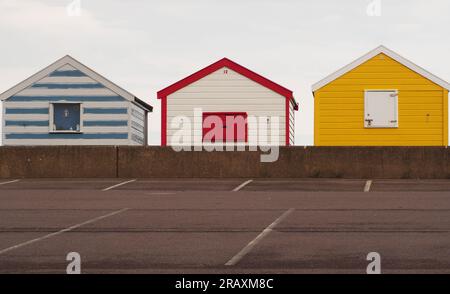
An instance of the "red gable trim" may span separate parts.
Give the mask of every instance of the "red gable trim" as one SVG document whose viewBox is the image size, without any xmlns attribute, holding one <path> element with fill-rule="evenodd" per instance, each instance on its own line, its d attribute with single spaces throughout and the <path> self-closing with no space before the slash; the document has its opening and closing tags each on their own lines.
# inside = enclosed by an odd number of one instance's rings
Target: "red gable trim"
<svg viewBox="0 0 450 294">
<path fill-rule="evenodd" d="M 224 58 L 185 78 L 162 90 L 157 93 L 157 98 L 160 99 L 164 98 L 171 94 L 212 73 L 224 67 L 231 69 L 244 76 L 279 94 L 296 103 L 293 96 L 293 92 L 270 80 L 226 58 Z"/>
<path fill-rule="evenodd" d="M 290 90 L 234 62 L 226 58 L 224 58 L 181 80 L 162 90 L 157 93 L 157 98 L 161 100 L 161 109 L 162 107 L 161 116 L 161 145 L 166 147 L 168 143 L 167 140 L 167 96 L 187 86 L 224 67 L 226 67 L 248 78 L 273 91 L 285 97 L 286 99 L 286 119 L 285 124 L 286 146 L 290 146 L 289 133 L 289 119 L 290 115 L 289 108 L 291 102 L 294 106 L 294 110 L 298 110 L 298 104 L 293 96 L 293 92 Z"/>
</svg>

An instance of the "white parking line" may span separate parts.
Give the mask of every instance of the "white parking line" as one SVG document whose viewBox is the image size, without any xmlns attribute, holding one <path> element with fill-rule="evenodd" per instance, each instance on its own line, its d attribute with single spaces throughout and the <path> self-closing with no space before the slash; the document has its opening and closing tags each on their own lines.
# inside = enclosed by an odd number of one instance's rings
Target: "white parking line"
<svg viewBox="0 0 450 294">
<path fill-rule="evenodd" d="M 247 181 L 246 181 L 234 189 L 233 188 L 233 192 L 237 192 L 239 191 L 246 186 L 252 182 L 253 182 L 253 180 L 249 180 Z"/>
<path fill-rule="evenodd" d="M 371 187 L 373 182 L 372 180 L 367 180 L 364 188 L 364 192 L 370 192 Z"/>
<path fill-rule="evenodd" d="M 231 266 L 235 265 L 254 248 L 262 239 L 272 232 L 275 227 L 295 210 L 293 207 L 285 212 L 277 219 L 265 229 L 253 240 L 237 254 L 226 263 L 225 266 Z"/>
<path fill-rule="evenodd" d="M 2 182 L 1 181 L 0 185 L 4 185 L 12 183 L 15 183 L 21 180 L 10 180 L 12 181 Z"/>
<path fill-rule="evenodd" d="M 89 220 L 79 224 L 74 225 L 65 229 L 34 239 L 13 246 L 2 250 L 0 250 L 0 255 L 1 255 L 8 252 L 34 243 L 40 241 L 71 231 L 85 225 L 93 223 L 102 219 L 116 215 L 125 211 L 129 210 L 129 208 L 125 208 L 120 210 Z"/>
<path fill-rule="evenodd" d="M 108 191 L 113 189 L 124 185 L 129 183 L 134 182 L 137 180 L 135 179 L 127 181 L 126 181 L 112 186 L 104 189 L 101 191 Z"/>
</svg>

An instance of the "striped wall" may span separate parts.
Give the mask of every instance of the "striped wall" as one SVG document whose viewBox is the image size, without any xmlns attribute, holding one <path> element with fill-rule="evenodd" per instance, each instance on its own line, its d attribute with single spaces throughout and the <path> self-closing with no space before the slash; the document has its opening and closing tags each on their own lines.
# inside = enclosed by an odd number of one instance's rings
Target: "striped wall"
<svg viewBox="0 0 450 294">
<path fill-rule="evenodd" d="M 295 144 L 295 112 L 294 105 L 291 101 L 289 104 L 289 138 L 290 146 L 296 145 Z"/>
<path fill-rule="evenodd" d="M 141 108 L 134 104 L 129 104 L 131 105 L 130 126 L 130 131 L 131 139 L 134 143 L 135 144 L 140 145 L 144 145 L 146 142 L 146 136 L 145 132 L 146 128 L 146 115 L 145 111 L 141 109 Z"/>
<path fill-rule="evenodd" d="M 286 141 L 286 126 L 285 122 L 286 116 L 286 98 L 240 74 L 228 68 L 223 68 L 203 78 L 172 94 L 167 97 L 167 141 L 168 145 L 172 145 L 171 138 L 178 130 L 171 127 L 171 121 L 178 116 L 184 116 L 190 118 L 191 122 L 194 122 L 194 108 L 200 108 L 205 112 L 246 112 L 248 116 L 261 117 L 278 117 L 279 121 L 279 134 L 276 141 L 271 143 L 277 145 L 285 145 Z M 249 122 L 248 129 L 249 142 L 257 141 L 258 126 Z M 197 138 L 194 133 L 190 142 L 202 141 L 200 130 Z M 202 126 L 201 123 L 194 128 L 201 130 Z"/>
<path fill-rule="evenodd" d="M 118 95 L 82 72 L 67 64 L 25 89 L 4 101 L 3 110 L 3 145 L 143 145 L 142 141 L 132 140 L 132 111 L 146 113 L 131 102 Z M 81 115 L 82 133 L 51 133 L 51 107 L 51 103 L 63 103 L 65 102 L 81 103 L 82 107 Z M 140 128 L 141 133 L 145 131 Z"/>
</svg>

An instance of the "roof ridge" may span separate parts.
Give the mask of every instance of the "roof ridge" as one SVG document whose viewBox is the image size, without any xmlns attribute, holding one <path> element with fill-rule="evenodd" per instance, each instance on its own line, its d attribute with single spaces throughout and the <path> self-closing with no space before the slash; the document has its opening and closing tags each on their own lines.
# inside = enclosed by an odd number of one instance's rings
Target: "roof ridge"
<svg viewBox="0 0 450 294">
<path fill-rule="evenodd" d="M 162 99 L 175 92 L 210 74 L 219 69 L 223 67 L 229 67 L 233 70 L 269 89 L 289 99 L 295 100 L 292 91 L 280 85 L 257 73 L 249 69 L 226 57 L 225 57 L 205 67 L 182 79 L 161 90 L 157 92 L 158 99 Z"/>
<path fill-rule="evenodd" d="M 380 45 L 366 54 L 362 56 L 354 61 L 343 67 L 334 72 L 312 86 L 312 91 L 314 92 L 327 85 L 333 81 L 340 77 L 374 57 L 381 53 L 383 53 L 413 71 L 417 73 L 438 85 L 450 91 L 450 84 L 444 80 L 436 76 L 427 70 L 421 67 L 390 49 L 384 45 Z"/>
</svg>

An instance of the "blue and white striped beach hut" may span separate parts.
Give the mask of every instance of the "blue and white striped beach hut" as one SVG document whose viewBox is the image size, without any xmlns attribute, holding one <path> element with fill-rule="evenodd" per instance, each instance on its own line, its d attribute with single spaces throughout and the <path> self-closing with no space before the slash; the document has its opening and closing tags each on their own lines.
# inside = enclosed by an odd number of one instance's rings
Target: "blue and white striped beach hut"
<svg viewBox="0 0 450 294">
<path fill-rule="evenodd" d="M 8 146 L 15 145 L 147 145 L 147 114 L 152 111 L 152 106 L 144 102 L 69 56 L 65 56 L 51 65 L 0 95 L 0 99 L 3 103 L 3 144 Z"/>
</svg>

